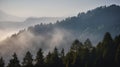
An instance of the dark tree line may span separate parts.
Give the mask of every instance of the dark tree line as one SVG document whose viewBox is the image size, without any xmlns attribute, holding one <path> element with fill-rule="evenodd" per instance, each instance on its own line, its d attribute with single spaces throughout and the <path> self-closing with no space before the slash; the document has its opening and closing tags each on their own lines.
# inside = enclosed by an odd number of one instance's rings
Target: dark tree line
<svg viewBox="0 0 120 67">
<path fill-rule="evenodd" d="M 53 51 L 54 52 L 50 52 L 45 56 L 43 56 L 43 52 L 41 48 L 38 51 L 36 55 L 36 57 L 37 58 L 33 59 L 32 54 L 28 51 L 23 59 L 23 61 L 20 65 L 19 59 L 18 61 L 17 54 L 15 53 L 14 52 L 13 57 L 9 62 L 7 66 L 8 67 L 120 67 L 120 35 L 115 37 L 114 40 L 111 36 L 108 32 L 107 32 L 104 37 L 102 41 L 98 43 L 98 45 L 96 47 L 92 46 L 92 44 L 90 40 L 88 39 L 83 43 L 82 44 L 79 40 L 75 40 L 72 44 L 69 51 L 65 54 L 64 49 L 63 49 L 59 52 L 57 48 L 55 47 Z M 4 61 L 2 57 L 0 59 L 0 67 L 5 67 Z"/>
</svg>

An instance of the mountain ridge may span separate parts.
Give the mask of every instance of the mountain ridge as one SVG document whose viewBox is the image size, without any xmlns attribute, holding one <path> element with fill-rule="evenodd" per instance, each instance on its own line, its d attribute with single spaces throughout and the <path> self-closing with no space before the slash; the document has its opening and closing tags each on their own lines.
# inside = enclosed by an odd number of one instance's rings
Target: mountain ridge
<svg viewBox="0 0 120 67">
<path fill-rule="evenodd" d="M 120 34 L 120 6 L 116 5 L 110 5 L 112 6 L 103 7 L 99 7 L 95 9 L 89 11 L 85 13 L 80 13 L 76 16 L 70 17 L 65 19 L 61 21 L 56 21 L 56 23 L 52 24 L 53 23 L 47 24 L 38 24 L 34 26 L 30 26 L 30 27 L 24 30 L 22 30 L 18 33 L 13 35 L 5 40 L 1 43 L 0 47 L 7 48 L 9 48 L 9 51 L 14 52 L 20 53 L 17 55 L 25 54 L 21 52 L 24 51 L 24 52 L 30 50 L 32 47 L 31 53 L 32 51 L 33 55 L 38 48 L 38 47 L 43 48 L 44 52 L 45 50 L 45 54 L 49 51 L 53 51 L 51 50 L 55 47 L 58 47 L 58 49 L 63 48 L 65 48 L 66 53 L 69 49 L 67 48 L 70 47 L 72 41 L 76 39 L 78 39 L 82 42 L 84 42 L 88 37 L 92 42 L 95 47 L 100 40 L 101 42 L 102 37 L 106 32 L 110 32 L 113 38 L 117 35 Z M 4 49 L 0 49 L 2 51 L 6 51 L 5 53 L 7 53 L 7 51 Z M 5 55 L 7 56 L 9 54 Z M 7 47 L 8 46 L 10 47 Z M 14 47 L 14 50 L 13 49 Z M 18 51 L 19 50 L 21 51 Z"/>
<path fill-rule="evenodd" d="M 120 27 L 120 12 L 119 14 L 120 10 L 120 6 L 114 4 L 107 7 L 105 6 L 102 6 L 92 10 L 89 10 L 89 11 L 85 13 L 83 12 L 84 13 L 79 13 L 77 16 L 69 17 L 61 21 L 56 21 L 56 23 L 52 24 L 53 23 L 47 24 L 41 24 L 43 23 L 33 26 L 29 27 L 26 31 L 30 31 L 34 34 L 36 35 L 37 34 L 41 35 L 43 32 L 43 34 L 48 31 L 50 32 L 51 31 L 55 28 L 58 28 L 68 30 L 73 34 L 77 36 L 78 34 L 82 34 L 83 35 L 85 31 L 89 32 L 93 32 L 95 34 L 105 34 L 103 33 L 108 32 L 112 33 L 113 38 L 116 34 L 117 36 L 116 32 L 117 33 L 119 34 L 120 32 L 117 32 L 120 30 L 119 25 Z M 104 19 L 106 18 L 108 18 L 107 20 Z M 78 33 L 78 32 L 82 32 L 83 33 Z M 105 18 L 104 17 L 103 19 L 104 15 L 105 17 Z M 106 13 L 103 13 L 104 12 Z M 112 17 L 113 16 L 115 17 Z M 110 28 L 112 29 L 109 29 Z M 103 29 L 105 30 L 102 30 Z"/>
</svg>

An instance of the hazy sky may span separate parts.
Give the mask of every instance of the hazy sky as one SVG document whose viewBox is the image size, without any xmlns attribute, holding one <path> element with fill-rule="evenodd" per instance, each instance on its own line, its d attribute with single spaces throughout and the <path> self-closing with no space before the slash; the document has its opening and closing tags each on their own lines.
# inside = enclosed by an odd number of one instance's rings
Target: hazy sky
<svg viewBox="0 0 120 67">
<path fill-rule="evenodd" d="M 24 17 L 35 16 L 40 17 L 47 16 L 51 17 L 50 16 L 56 17 L 67 16 L 77 15 L 77 13 L 89 10 L 90 9 L 97 8 L 95 7 L 106 5 L 115 4 L 119 4 L 120 6 L 120 0 L 0 0 L 0 10 L 1 10 L 7 13 L 17 16 Z"/>
</svg>

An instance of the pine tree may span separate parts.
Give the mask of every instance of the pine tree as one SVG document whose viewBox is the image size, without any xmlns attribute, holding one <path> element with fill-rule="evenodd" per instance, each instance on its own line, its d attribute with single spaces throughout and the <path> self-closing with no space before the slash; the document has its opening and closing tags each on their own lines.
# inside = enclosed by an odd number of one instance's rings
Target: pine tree
<svg viewBox="0 0 120 67">
<path fill-rule="evenodd" d="M 116 36 L 114 40 L 115 44 L 115 63 L 116 67 L 120 67 L 120 35 L 118 36 Z"/>
<path fill-rule="evenodd" d="M 0 61 L 0 67 L 4 67 L 4 63 L 5 65 L 3 58 L 1 56 Z"/>
<path fill-rule="evenodd" d="M 41 47 L 37 53 L 36 59 L 36 63 L 35 66 L 38 67 L 43 67 L 44 65 L 44 58 L 43 53 Z"/>
<path fill-rule="evenodd" d="M 112 64 L 110 66 L 113 65 L 114 61 L 115 53 L 114 51 L 115 47 L 113 40 L 110 33 L 108 31 L 104 36 L 103 40 L 101 44 L 102 51 L 103 61 L 104 59 L 103 65 L 109 67 L 109 63 L 110 64 Z"/>
<path fill-rule="evenodd" d="M 64 48 L 62 48 L 61 53 L 61 58 L 64 63 L 65 54 L 64 51 Z"/>
<path fill-rule="evenodd" d="M 28 51 L 25 56 L 23 60 L 23 67 L 33 67 L 32 61 L 33 62 L 32 54 Z"/>
<path fill-rule="evenodd" d="M 72 44 L 70 50 L 70 51 L 74 51 L 75 52 L 80 48 L 83 46 L 81 42 L 80 41 L 76 39 Z"/>
<path fill-rule="evenodd" d="M 55 67 L 60 67 L 64 64 L 62 64 L 62 59 L 59 58 L 59 53 L 57 48 L 55 47 L 51 57 L 52 62 L 52 66 Z"/>
<path fill-rule="evenodd" d="M 76 38 L 75 42 L 74 40 L 71 46 L 70 50 L 66 55 L 65 62 L 66 60 L 66 67 L 73 67 L 73 66 L 77 67 L 78 63 L 79 65 L 80 58 L 78 58 L 78 54 L 80 49 L 83 47 L 82 43 L 78 40 Z"/>
<path fill-rule="evenodd" d="M 62 61 L 63 67 L 65 66 L 65 55 L 64 48 L 62 48 L 61 53 L 61 57 L 60 58 Z"/>
<path fill-rule="evenodd" d="M 84 43 L 84 45 L 85 47 L 90 49 L 91 47 L 92 49 L 92 44 L 90 40 L 91 39 L 87 39 Z"/>
<path fill-rule="evenodd" d="M 45 59 L 45 62 L 47 67 L 51 67 L 51 66 L 52 62 L 51 64 L 52 60 L 51 57 L 52 55 L 49 51 L 48 54 Z"/>
<path fill-rule="evenodd" d="M 21 67 L 21 66 L 17 57 L 16 53 L 13 54 L 13 59 L 11 59 L 7 67 Z"/>
<path fill-rule="evenodd" d="M 120 67 L 120 43 L 119 46 L 117 48 L 115 59 L 116 63 L 116 67 Z"/>
<path fill-rule="evenodd" d="M 65 59 L 65 66 L 68 67 L 72 67 L 72 66 L 74 63 L 74 55 L 73 51 L 71 51 L 67 53 Z"/>
</svg>

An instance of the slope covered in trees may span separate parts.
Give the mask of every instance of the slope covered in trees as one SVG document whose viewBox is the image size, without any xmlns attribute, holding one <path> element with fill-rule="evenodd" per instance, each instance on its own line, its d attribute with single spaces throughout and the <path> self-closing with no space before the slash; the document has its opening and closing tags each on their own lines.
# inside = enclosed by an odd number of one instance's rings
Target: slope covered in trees
<svg viewBox="0 0 120 67">
<path fill-rule="evenodd" d="M 13 34 L 12 36 L 1 42 L 0 43 L 0 55 L 6 58 L 4 59 L 7 60 L 11 58 L 9 56 L 14 52 L 16 52 L 21 61 L 25 52 L 30 51 L 26 55 L 27 57 L 29 53 L 30 54 L 36 55 L 35 52 L 40 49 L 38 48 L 40 47 L 43 49 L 44 53 L 44 54 L 48 56 L 46 58 L 48 58 L 52 55 L 51 51 L 56 47 L 59 49 L 65 48 L 64 49 L 64 50 L 60 52 L 64 53 L 68 52 L 67 56 L 68 60 L 70 58 L 70 62 L 66 59 L 68 65 L 73 63 L 80 64 L 74 61 L 75 62 L 71 61 L 74 60 L 69 57 L 70 54 L 70 56 L 74 53 L 69 52 L 69 48 L 71 48 L 70 52 L 75 50 L 73 49 L 78 49 L 74 51 L 76 51 L 76 53 L 79 49 L 78 48 L 84 47 L 83 46 L 83 44 L 85 44 L 84 48 L 90 48 L 92 47 L 91 42 L 95 47 L 97 43 L 102 40 L 102 36 L 103 36 L 105 32 L 110 32 L 112 37 L 116 37 L 116 35 L 120 34 L 120 6 L 116 5 L 112 5 L 108 6 L 102 6 L 92 10 L 87 11 L 89 12 L 84 13 L 80 13 L 76 16 L 66 18 L 65 20 L 59 21 L 53 24 L 52 23 L 48 24 L 43 24 L 43 23 L 33 26 L 29 27 L 28 29 L 22 30 L 18 33 L 17 34 Z M 100 50 L 97 50 L 98 51 L 100 55 L 97 56 L 98 60 L 94 59 L 98 62 L 101 63 L 102 60 L 99 60 L 99 58 L 103 58 L 104 59 L 102 56 L 106 57 L 107 54 L 112 55 L 108 51 L 117 47 L 117 45 L 113 47 L 106 47 L 108 43 L 110 41 L 112 41 L 111 44 L 114 42 L 111 37 L 111 40 L 107 40 L 107 44 L 106 42 L 104 42 L 107 39 L 103 40 L 103 42 L 103 43 L 100 42 L 97 46 L 98 47 L 104 47 L 101 44 L 105 44 L 105 47 L 101 49 L 102 48 L 97 48 Z M 84 58 L 77 58 L 82 60 L 83 60 L 86 62 L 87 59 L 85 59 L 84 56 L 90 52 L 88 52 L 89 50 L 87 49 L 81 49 L 85 51 L 79 52 L 85 55 L 83 56 L 79 55 Z M 78 43 L 79 45 L 79 47 L 75 45 L 74 47 L 71 47 L 71 44 L 73 40 L 74 40 L 76 39 L 80 40 L 80 42 L 76 40 L 74 44 Z M 51 59 L 43 59 L 45 60 L 48 65 L 54 63 L 52 62 L 48 62 L 46 61 L 51 61 Z M 26 67 L 27 60 L 29 59 L 25 58 L 25 65 Z M 40 61 L 41 62 L 42 62 L 41 60 L 37 60 L 38 66 Z M 93 54 L 97 51 L 94 48 L 93 53 Z M 65 55 L 63 53 L 62 57 L 62 61 Z M 119 40 L 116 40 L 116 44 L 118 44 Z M 120 57 L 119 56 L 119 54 L 116 54 L 116 57 Z M 119 52 L 120 52 L 120 50 L 118 49 L 115 51 Z M 37 56 L 36 59 L 40 58 L 42 57 Z M 80 60 L 76 60 L 79 61 L 83 64 L 85 63 L 80 61 Z M 118 58 L 116 58 L 116 61 L 119 61 Z M 52 57 L 54 59 L 59 57 Z M 58 60 L 60 63 L 61 65 L 61 60 Z M 116 52 L 114 51 L 110 51 L 113 53 Z M 93 57 L 97 55 L 94 55 L 90 57 Z M 107 50 L 103 52 L 104 51 L 102 49 Z M 49 51 L 49 54 L 47 55 L 47 54 Z M 44 64 L 39 64 L 41 65 L 45 64 L 43 63 Z M 31 60 L 32 62 L 32 57 Z M 109 36 L 108 38 L 110 38 Z M 118 38 L 117 36 L 116 38 Z M 76 58 L 78 57 L 74 57 Z M 29 21 L 28 22 L 29 24 Z M 90 39 L 87 39 L 88 38 Z M 107 49 L 108 48 L 110 49 Z M 39 56 L 39 53 L 38 54 Z M 1 60 L 2 62 L 2 59 Z"/>
<path fill-rule="evenodd" d="M 72 43 L 71 47 L 67 53 L 64 53 L 64 48 L 60 51 L 55 47 L 53 51 L 52 52 L 48 52 L 48 54 L 44 56 L 43 54 L 45 52 L 40 48 L 37 53 L 35 58 L 33 58 L 33 55 L 28 51 L 23 59 L 23 62 L 19 62 L 18 58 L 17 57 L 16 53 L 13 54 L 13 57 L 9 62 L 7 66 L 8 67 L 120 67 L 120 35 L 119 35 L 114 38 L 112 38 L 110 33 L 107 32 L 104 36 L 103 40 L 95 47 L 94 47 L 89 39 L 86 40 L 84 44 L 78 40 L 77 39 Z M 5 67 L 3 58 L 1 58 L 0 61 L 0 67 Z M 90 45 L 90 47 L 87 46 Z M 89 45 L 86 45 L 87 44 Z"/>
<path fill-rule="evenodd" d="M 56 28 L 64 29 L 72 33 L 74 36 L 75 37 L 77 38 L 79 35 L 82 41 L 83 38 L 84 40 L 89 37 L 92 41 L 93 42 L 95 42 L 95 45 L 101 38 L 102 40 L 102 35 L 106 32 L 110 32 L 112 36 L 118 35 L 120 32 L 120 6 L 116 5 L 112 4 L 114 5 L 108 6 L 102 6 L 92 10 L 87 11 L 86 13 L 83 12 L 78 14 L 77 16 L 69 17 L 61 21 L 58 21 L 54 24 L 50 24 L 52 23 L 45 25 L 47 24 L 40 24 L 33 26 L 29 27 L 28 30 L 29 31 L 34 32 L 32 33 L 37 34 L 39 35 L 48 33 L 52 31 Z M 95 34 L 96 36 L 93 39 L 93 37 Z"/>
</svg>

